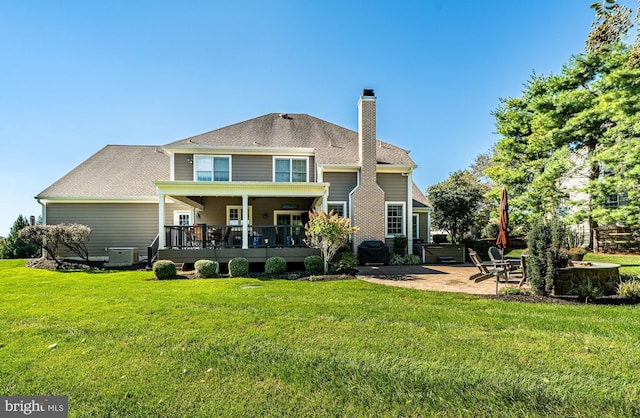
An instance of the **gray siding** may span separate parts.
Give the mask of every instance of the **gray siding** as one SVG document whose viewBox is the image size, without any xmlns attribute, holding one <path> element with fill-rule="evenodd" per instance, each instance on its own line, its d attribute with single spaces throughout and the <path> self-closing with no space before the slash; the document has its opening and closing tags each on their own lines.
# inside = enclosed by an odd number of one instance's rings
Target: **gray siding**
<svg viewBox="0 0 640 418">
<path fill-rule="evenodd" d="M 87 246 L 91 257 L 102 257 L 107 255 L 106 247 L 131 247 L 138 248 L 141 254 L 146 254 L 146 248 L 158 234 L 158 203 L 51 203 L 46 206 L 46 219 L 48 224 L 77 223 L 89 226 L 92 230 Z M 165 223 L 169 224 L 173 223 L 173 210 L 181 209 L 185 206 L 174 204 L 166 204 Z"/>
<path fill-rule="evenodd" d="M 427 234 L 428 230 L 427 226 L 428 218 L 428 214 L 426 213 L 419 213 L 419 238 L 423 240 L 423 242 L 427 243 L 428 242 L 428 238 Z"/>
<path fill-rule="evenodd" d="M 357 173 L 353 172 L 325 172 L 323 175 L 323 181 L 330 183 L 328 200 L 333 201 L 349 201 L 349 193 L 357 186 Z"/>
<path fill-rule="evenodd" d="M 232 181 L 260 181 L 271 182 L 273 177 L 272 174 L 272 157 L 268 155 L 232 155 Z"/>
<path fill-rule="evenodd" d="M 314 182 L 316 181 L 315 176 L 316 169 L 315 168 L 315 157 L 311 156 L 309 158 L 309 164 L 308 168 L 309 172 L 309 180 L 310 182 Z"/>
<path fill-rule="evenodd" d="M 194 178 L 193 173 L 193 154 L 176 154 L 174 158 L 174 177 L 176 181 L 193 181 Z M 191 162 L 188 161 L 191 160 Z"/>
<path fill-rule="evenodd" d="M 273 179 L 273 156 L 269 155 L 232 155 L 232 181 L 258 181 L 271 182 Z M 193 154 L 176 154 L 174 160 L 174 177 L 176 181 L 194 181 L 193 168 L 193 163 L 188 161 L 193 159 Z M 310 182 L 315 182 L 315 162 L 314 157 L 309 157 L 309 178 Z"/>
<path fill-rule="evenodd" d="M 408 177 L 402 176 L 401 174 L 391 173 L 377 173 L 377 183 L 385 191 L 385 201 L 407 201 L 407 185 Z"/>
<path fill-rule="evenodd" d="M 269 155 L 232 155 L 232 177 L 233 181 L 262 181 L 269 182 L 273 181 L 273 156 Z M 314 157 L 310 156 L 308 168 L 310 182 L 315 182 L 315 174 Z"/>
</svg>

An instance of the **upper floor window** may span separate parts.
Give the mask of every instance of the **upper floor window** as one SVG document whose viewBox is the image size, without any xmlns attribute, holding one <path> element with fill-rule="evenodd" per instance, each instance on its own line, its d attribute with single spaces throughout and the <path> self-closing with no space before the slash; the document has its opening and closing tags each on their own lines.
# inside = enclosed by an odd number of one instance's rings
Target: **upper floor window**
<svg viewBox="0 0 640 418">
<path fill-rule="evenodd" d="M 223 155 L 217 155 L 213 156 L 209 155 L 196 155 L 194 158 L 194 162 L 195 180 L 200 182 L 207 181 L 231 181 L 231 156 Z"/>
<path fill-rule="evenodd" d="M 308 157 L 273 157 L 273 164 L 274 169 L 273 174 L 273 182 L 308 182 Z"/>
</svg>

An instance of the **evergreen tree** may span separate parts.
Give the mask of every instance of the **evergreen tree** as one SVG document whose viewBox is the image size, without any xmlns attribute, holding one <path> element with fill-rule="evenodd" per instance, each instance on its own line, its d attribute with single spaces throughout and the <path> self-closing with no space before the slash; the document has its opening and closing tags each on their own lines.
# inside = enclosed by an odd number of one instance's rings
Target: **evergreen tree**
<svg viewBox="0 0 640 418">
<path fill-rule="evenodd" d="M 587 163 L 590 182 L 587 190 L 591 200 L 586 202 L 587 209 L 583 216 L 590 219 L 592 228 L 599 223 L 623 219 L 630 226 L 640 227 L 640 202 L 639 197 L 640 157 L 640 68 L 627 65 L 631 48 L 621 44 L 611 44 L 608 48 L 598 53 L 582 54 L 572 58 L 559 75 L 542 76 L 534 74 L 525 87 L 520 97 L 501 99 L 501 105 L 494 113 L 498 132 L 502 137 L 497 144 L 494 164 L 485 171 L 499 187 L 505 186 L 509 189 L 511 214 L 515 224 L 528 224 L 534 217 L 547 213 L 556 213 L 567 193 L 561 187 L 561 180 L 571 175 L 575 162 Z M 626 208 L 603 208 L 602 203 L 614 192 L 629 196 Z M 613 175 L 603 179 L 605 172 Z M 578 156 L 586 155 L 586 162 Z"/>
<path fill-rule="evenodd" d="M 28 258 L 35 257 L 40 255 L 40 248 L 36 245 L 28 243 L 19 237 L 19 231 L 25 227 L 29 226 L 29 222 L 27 218 L 19 214 L 11 229 L 8 237 L 4 240 L 0 246 L 0 258 Z"/>
</svg>

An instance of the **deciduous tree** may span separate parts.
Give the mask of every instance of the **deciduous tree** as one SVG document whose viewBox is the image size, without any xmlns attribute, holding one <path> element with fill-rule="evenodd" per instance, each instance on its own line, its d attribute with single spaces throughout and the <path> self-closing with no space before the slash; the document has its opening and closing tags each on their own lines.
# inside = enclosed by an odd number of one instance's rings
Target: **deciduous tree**
<svg viewBox="0 0 640 418">
<path fill-rule="evenodd" d="M 19 231 L 20 238 L 45 250 L 45 255 L 55 261 L 58 267 L 62 266 L 58 254 L 61 245 L 84 260 L 88 260 L 88 252 L 86 246 L 91 230 L 88 226 L 79 224 L 56 224 L 54 225 L 41 225 L 27 226 Z"/>
<path fill-rule="evenodd" d="M 358 231 L 358 227 L 351 227 L 349 218 L 340 217 L 332 211 L 328 214 L 321 210 L 314 210 L 309 213 L 309 220 L 305 226 L 306 244 L 311 247 L 320 249 L 324 265 L 324 273 L 328 273 L 328 264 L 339 249 L 343 247 L 347 242 L 350 235 Z"/>
<path fill-rule="evenodd" d="M 464 235 L 476 222 L 478 213 L 481 208 L 484 197 L 483 188 L 468 171 L 457 171 L 444 181 L 431 186 L 427 190 L 427 197 L 433 206 L 433 219 L 434 226 L 447 231 L 451 237 L 453 243 L 458 243 L 462 240 Z"/>
</svg>

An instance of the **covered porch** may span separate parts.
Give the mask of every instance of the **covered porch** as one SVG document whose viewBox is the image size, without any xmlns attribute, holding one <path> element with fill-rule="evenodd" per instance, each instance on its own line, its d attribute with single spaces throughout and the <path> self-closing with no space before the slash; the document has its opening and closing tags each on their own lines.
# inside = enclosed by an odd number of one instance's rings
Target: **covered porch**
<svg viewBox="0 0 640 418">
<path fill-rule="evenodd" d="M 302 262 L 306 256 L 319 254 L 317 250 L 308 248 L 304 242 L 304 226 L 308 219 L 308 211 L 321 208 L 326 210 L 329 183 L 231 182 L 155 182 L 159 197 L 158 258 L 188 263 L 204 258 L 216 260 L 222 263 L 239 256 L 245 257 L 251 262 L 263 262 L 269 257 L 280 255 L 289 262 Z M 167 212 L 167 201 L 180 202 L 185 209 Z"/>
</svg>

